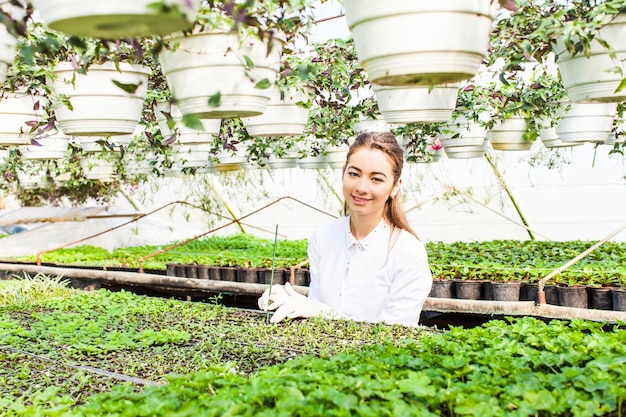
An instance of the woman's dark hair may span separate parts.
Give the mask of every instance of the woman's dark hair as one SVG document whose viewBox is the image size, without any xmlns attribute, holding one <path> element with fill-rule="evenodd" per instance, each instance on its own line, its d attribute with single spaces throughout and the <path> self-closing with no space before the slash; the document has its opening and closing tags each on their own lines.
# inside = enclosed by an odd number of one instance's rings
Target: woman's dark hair
<svg viewBox="0 0 626 417">
<path fill-rule="evenodd" d="M 404 161 L 404 153 L 396 138 L 392 133 L 386 132 L 365 132 L 358 135 L 350 147 L 347 156 L 344 172 L 347 166 L 347 163 L 354 151 L 362 147 L 380 150 L 386 154 L 391 164 L 394 178 L 394 185 L 398 183 L 402 172 Z M 385 208 L 383 215 L 386 221 L 396 228 L 403 229 L 417 237 L 416 234 L 408 223 L 401 199 L 400 190 L 393 198 L 390 197 L 385 204 Z M 348 206 L 344 202 L 344 211 L 347 215 L 348 210 Z"/>
</svg>

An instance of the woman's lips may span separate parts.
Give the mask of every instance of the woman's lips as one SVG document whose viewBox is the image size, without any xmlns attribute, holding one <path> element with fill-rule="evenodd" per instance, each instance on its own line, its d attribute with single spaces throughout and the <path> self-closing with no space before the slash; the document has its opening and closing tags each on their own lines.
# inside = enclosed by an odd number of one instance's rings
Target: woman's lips
<svg viewBox="0 0 626 417">
<path fill-rule="evenodd" d="M 358 205 L 363 205 L 370 201 L 369 199 L 357 197 L 358 196 L 352 196 L 354 202 Z"/>
</svg>

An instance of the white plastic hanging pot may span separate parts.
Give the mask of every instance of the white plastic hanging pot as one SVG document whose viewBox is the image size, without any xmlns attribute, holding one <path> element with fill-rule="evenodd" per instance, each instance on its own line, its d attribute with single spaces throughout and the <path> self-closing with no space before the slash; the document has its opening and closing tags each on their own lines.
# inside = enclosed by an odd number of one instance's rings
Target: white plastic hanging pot
<svg viewBox="0 0 626 417">
<path fill-rule="evenodd" d="M 128 147 L 134 135 L 117 135 L 115 136 L 79 136 L 77 139 L 83 151 L 87 153 L 109 151 L 120 151 L 121 146 Z"/>
<path fill-rule="evenodd" d="M 491 0 L 448 0 L 426 1 L 404 0 L 383 1 L 379 0 L 344 0 L 345 15 L 353 37 L 358 58 L 373 84 L 399 86 L 448 84 L 471 78 L 478 70 L 483 59 L 487 54 L 492 23 L 498 3 Z"/>
<path fill-rule="evenodd" d="M 175 49 L 164 48 L 159 55 L 162 69 L 178 107 L 183 115 L 194 114 L 201 118 L 221 118 L 258 116 L 264 112 L 273 93 L 273 88 L 259 88 L 273 85 L 279 69 L 283 42 L 275 38 L 270 43 L 269 36 L 264 42 L 253 36 L 243 38 L 237 34 L 221 31 L 216 31 L 168 37 L 169 44 L 179 44 Z M 246 61 L 253 62 L 249 66 Z"/>
<path fill-rule="evenodd" d="M 529 150 L 534 142 L 530 140 L 525 139 L 525 135 L 527 128 L 527 123 L 521 116 L 515 116 L 504 120 L 498 120 L 487 132 L 487 138 L 491 144 L 494 150 L 516 151 L 525 150 Z"/>
<path fill-rule="evenodd" d="M 59 132 L 52 136 L 34 139 L 38 143 L 36 144 L 32 143 L 29 145 L 23 147 L 22 154 L 23 159 L 28 160 L 43 160 L 62 159 L 65 157 L 68 147 L 70 137 L 60 132 Z"/>
<path fill-rule="evenodd" d="M 562 142 L 559 137 L 559 136 L 555 127 L 551 126 L 551 121 L 546 119 L 538 120 L 539 130 L 539 136 L 543 144 L 547 148 L 555 148 L 570 147 L 584 144 L 581 142 Z"/>
<path fill-rule="evenodd" d="M 212 165 L 209 158 L 210 157 L 213 144 L 209 143 L 196 143 L 194 144 L 176 144 L 172 145 L 174 160 L 177 166 L 182 169 L 185 168 L 205 168 Z"/>
<path fill-rule="evenodd" d="M 282 169 L 293 168 L 297 167 L 297 163 L 299 156 L 298 152 L 294 150 L 287 151 L 283 156 L 277 156 L 273 150 L 269 155 L 267 162 L 267 167 L 271 169 Z"/>
<path fill-rule="evenodd" d="M 449 120 L 456 105 L 459 85 L 444 85 L 431 87 L 427 86 L 392 87 L 373 84 L 373 89 L 376 96 L 378 107 L 384 119 L 389 123 L 436 122 L 443 122 Z"/>
<path fill-rule="evenodd" d="M 616 91 L 621 82 L 626 69 L 626 14 L 618 14 L 604 26 L 600 29 L 598 35 L 590 43 L 590 53 L 588 57 L 582 53 L 572 55 L 566 49 L 563 40 L 559 39 L 554 47 L 557 58 L 557 62 L 564 86 L 568 92 L 570 100 L 574 102 L 621 102 L 626 100 L 626 89 Z M 613 50 L 609 52 L 597 39 L 607 42 Z M 613 58 L 610 53 L 614 53 Z"/>
<path fill-rule="evenodd" d="M 176 144 L 190 144 L 211 143 L 215 140 L 215 135 L 219 134 L 221 123 L 221 119 L 199 119 L 203 129 L 199 130 L 188 127 L 183 123 L 183 115 L 177 106 L 169 102 L 158 102 L 155 109 L 156 119 L 162 134 L 166 139 L 177 132 Z M 174 129 L 170 128 L 168 124 L 168 118 L 168 114 L 174 122 Z"/>
<path fill-rule="evenodd" d="M 131 38 L 161 34 L 166 34 L 189 29 L 194 21 L 200 5 L 200 0 L 52 0 L 33 0 L 34 7 L 38 10 L 44 22 L 52 29 L 72 35 L 109 39 Z"/>
<path fill-rule="evenodd" d="M 44 172 L 30 173 L 19 170 L 17 172 L 18 181 L 21 188 L 30 190 L 33 189 L 39 189 L 44 188 L 47 182 L 47 177 Z"/>
<path fill-rule="evenodd" d="M 0 83 L 4 83 L 6 79 L 8 68 L 12 65 L 15 58 L 17 52 L 16 48 L 17 44 L 17 40 L 14 36 L 10 34 L 6 27 L 0 23 Z"/>
<path fill-rule="evenodd" d="M 56 65 L 54 70 L 55 76 L 53 87 L 57 95 L 67 95 L 73 110 L 64 105 L 59 105 L 55 112 L 58 125 L 65 134 L 77 136 L 107 136 L 133 134 L 142 116 L 143 104 L 147 94 L 148 80 L 151 71 L 148 67 L 119 62 L 119 72 L 115 63 L 94 64 L 89 67 L 86 74 L 80 74 L 75 71 L 71 63 L 65 62 Z"/>
<path fill-rule="evenodd" d="M 5 92 L 0 98 L 0 146 L 5 145 L 30 145 L 31 139 L 35 137 L 35 132 L 31 133 L 32 125 L 40 122 L 45 117 L 45 112 L 42 110 L 46 104 L 46 99 L 40 96 L 34 96 L 20 92 L 13 93 Z"/>
<path fill-rule="evenodd" d="M 94 180 L 100 180 L 104 182 L 111 182 L 115 177 L 115 163 L 98 157 L 96 153 L 89 156 L 81 158 L 80 162 L 84 174 L 87 179 Z"/>
<path fill-rule="evenodd" d="M 556 128 L 556 131 L 561 141 L 566 143 L 571 142 L 606 142 L 613 127 L 614 120 L 616 115 L 616 103 L 570 103 L 571 107 L 568 109 L 566 105 L 559 113 L 560 119 Z"/>
<path fill-rule="evenodd" d="M 340 169 L 345 166 L 349 149 L 349 145 L 345 144 L 334 146 L 327 146 L 324 150 L 324 155 L 329 167 L 336 169 Z"/>
<path fill-rule="evenodd" d="M 222 149 L 217 156 L 218 162 L 213 164 L 215 171 L 235 171 L 244 169 L 244 166 L 248 163 L 247 152 L 247 144 L 240 142 L 235 145 L 236 150 L 234 149 Z"/>
<path fill-rule="evenodd" d="M 366 132 L 390 132 L 390 127 L 386 120 L 374 119 L 364 119 L 357 122 L 353 125 L 353 130 L 355 135 Z"/>
<path fill-rule="evenodd" d="M 474 158 L 485 156 L 489 142 L 486 138 L 487 134 L 486 130 L 480 123 L 469 120 L 463 116 L 460 116 L 446 126 L 447 132 L 441 133 L 439 137 L 446 154 L 451 159 Z"/>
<path fill-rule="evenodd" d="M 265 110 L 262 115 L 251 117 L 245 117 L 241 119 L 249 135 L 255 137 L 271 137 L 298 136 L 302 135 L 306 127 L 309 115 L 309 109 L 297 104 L 298 103 L 306 103 L 310 100 L 306 93 L 294 89 L 290 89 L 285 92 L 283 97 L 281 97 L 281 91 L 275 90 Z"/>
<path fill-rule="evenodd" d="M 17 51 L 17 39 L 12 35 L 4 24 L 0 24 L 0 83 L 4 83 L 6 79 L 8 68 L 13 64 Z M 21 21 L 24 17 L 27 5 L 20 0 L 20 3 L 22 3 L 23 7 L 18 6 L 12 3 L 8 0 L 0 0 L 0 10 L 10 18 L 16 21 Z"/>
</svg>

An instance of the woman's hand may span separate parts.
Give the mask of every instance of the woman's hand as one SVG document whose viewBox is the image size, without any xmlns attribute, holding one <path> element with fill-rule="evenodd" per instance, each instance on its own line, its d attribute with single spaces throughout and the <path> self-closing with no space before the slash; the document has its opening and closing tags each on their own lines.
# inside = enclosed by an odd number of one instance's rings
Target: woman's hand
<svg viewBox="0 0 626 417">
<path fill-rule="evenodd" d="M 325 316 L 335 317 L 339 314 L 333 311 L 330 307 L 309 298 L 295 291 L 288 282 L 283 286 L 278 285 L 272 286 L 271 295 L 268 288 L 259 299 L 258 304 L 262 311 L 276 310 L 270 320 L 271 323 L 277 323 L 281 321 L 286 317 L 291 318 L 308 318 L 323 314 Z"/>
<path fill-rule="evenodd" d="M 270 288 L 266 289 L 258 300 L 258 305 L 260 309 L 264 311 L 268 311 L 269 304 L 277 298 L 285 295 L 286 292 L 282 285 L 272 285 Z M 271 298 L 270 295 L 270 289 L 271 291 Z"/>
</svg>

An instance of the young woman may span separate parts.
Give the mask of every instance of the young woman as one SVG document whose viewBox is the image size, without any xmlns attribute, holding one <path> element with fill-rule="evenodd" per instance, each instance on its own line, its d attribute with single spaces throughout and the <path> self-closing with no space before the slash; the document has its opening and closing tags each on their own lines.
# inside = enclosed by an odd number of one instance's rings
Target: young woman
<svg viewBox="0 0 626 417">
<path fill-rule="evenodd" d="M 342 179 L 346 215 L 317 230 L 309 240 L 308 252 L 311 278 L 308 298 L 296 292 L 289 284 L 273 286 L 271 293 L 267 289 L 258 302 L 262 310 L 276 310 L 271 319 L 275 323 L 286 318 L 322 316 L 332 318 L 348 318 L 353 320 L 417 326 L 423 304 L 431 291 L 432 279 L 425 248 L 407 222 L 400 196 L 401 175 L 404 159 L 402 150 L 392 133 L 365 132 L 357 136 L 348 153 Z"/>
</svg>

